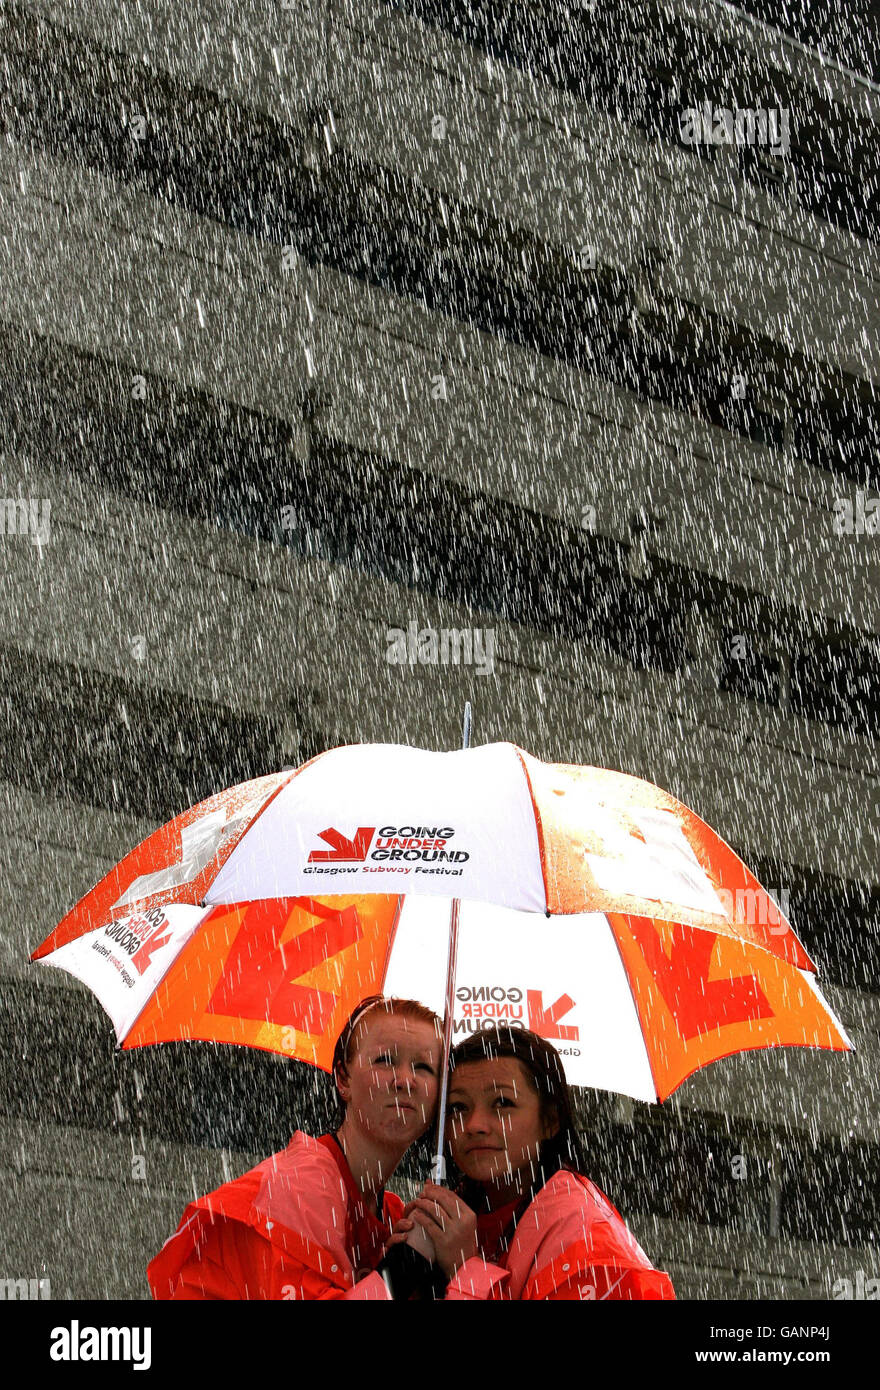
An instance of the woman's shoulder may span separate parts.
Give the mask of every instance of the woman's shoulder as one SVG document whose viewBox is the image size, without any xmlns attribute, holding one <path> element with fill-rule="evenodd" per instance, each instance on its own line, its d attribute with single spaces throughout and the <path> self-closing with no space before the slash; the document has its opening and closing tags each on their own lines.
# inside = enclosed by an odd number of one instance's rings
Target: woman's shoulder
<svg viewBox="0 0 880 1390">
<path fill-rule="evenodd" d="M 530 1208 L 538 1228 L 546 1230 L 552 1227 L 592 1244 L 598 1241 L 608 1252 L 650 1267 L 648 1257 L 637 1242 L 617 1209 L 595 1183 L 585 1175 L 566 1169 L 562 1169 L 552 1176 L 537 1195 Z"/>
<path fill-rule="evenodd" d="M 286 1148 L 189 1205 L 176 1232 L 151 1263 L 152 1277 L 162 1288 L 195 1253 L 201 1259 L 210 1245 L 223 1261 L 232 1251 L 236 1258 L 257 1258 L 265 1264 L 273 1257 L 262 1247 L 257 1254 L 253 1241 L 264 1242 L 286 1256 L 318 1270 L 329 1267 L 331 1273 L 350 1268 L 345 1243 L 347 1224 L 347 1191 L 330 1146 L 297 1131 Z"/>
<path fill-rule="evenodd" d="M 322 1173 L 330 1177 L 339 1175 L 338 1166 L 325 1140 L 327 1136 L 318 1139 L 297 1130 L 292 1136 L 287 1146 L 262 1160 L 238 1178 L 231 1179 L 216 1189 L 217 1194 L 233 1189 L 258 1188 L 264 1181 L 306 1173 Z"/>
<path fill-rule="evenodd" d="M 546 1231 L 552 1226 L 569 1225 L 577 1229 L 587 1228 L 598 1222 L 618 1223 L 625 1228 L 622 1218 L 602 1191 L 585 1175 L 569 1169 L 561 1169 L 552 1175 L 534 1197 L 523 1219 Z"/>
<path fill-rule="evenodd" d="M 343 1246 L 349 1220 L 349 1191 L 327 1135 L 317 1139 L 297 1131 L 284 1149 L 264 1160 L 237 1182 L 220 1189 L 216 1195 L 223 1197 L 223 1214 L 241 1220 L 275 1244 L 288 1245 L 291 1239 L 334 1251 Z"/>
<path fill-rule="evenodd" d="M 324 1135 L 320 1140 L 297 1130 L 285 1148 L 263 1160 L 238 1178 L 231 1179 L 198 1201 L 197 1205 L 216 1216 L 249 1221 L 256 1215 L 271 1216 L 289 1226 L 296 1227 L 304 1209 L 318 1210 L 325 1221 L 332 1213 L 344 1211 L 347 1204 L 347 1190 L 339 1166 Z"/>
<path fill-rule="evenodd" d="M 536 1195 L 535 1201 L 543 1198 L 545 1202 L 564 1200 L 569 1203 L 586 1205 L 597 1204 L 607 1200 L 596 1185 L 586 1176 L 572 1169 L 560 1167 L 548 1180 Z"/>
<path fill-rule="evenodd" d="M 314 1168 L 335 1175 L 339 1175 L 339 1167 L 332 1151 L 333 1141 L 329 1135 L 322 1135 L 318 1139 L 301 1131 L 296 1131 L 285 1148 L 272 1155 L 257 1165 L 255 1170 L 261 1173 L 295 1171 Z"/>
<path fill-rule="evenodd" d="M 615 1210 L 610 1201 L 597 1185 L 587 1176 L 572 1169 L 562 1168 L 551 1177 L 545 1187 L 550 1187 L 551 1192 L 565 1193 L 574 1200 L 603 1209 Z"/>
<path fill-rule="evenodd" d="M 313 1202 L 321 1197 L 345 1203 L 348 1195 L 345 1180 L 338 1161 L 332 1150 L 330 1136 L 313 1137 L 298 1131 L 292 1137 L 286 1148 L 266 1159 L 253 1172 L 259 1174 L 258 1197 L 271 1193 L 274 1201 L 283 1194 L 297 1205 L 304 1201 Z"/>
</svg>

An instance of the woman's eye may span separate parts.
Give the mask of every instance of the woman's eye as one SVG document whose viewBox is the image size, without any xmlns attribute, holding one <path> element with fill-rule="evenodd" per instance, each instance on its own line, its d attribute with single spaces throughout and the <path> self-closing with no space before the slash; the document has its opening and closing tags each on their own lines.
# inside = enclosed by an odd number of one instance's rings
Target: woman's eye
<svg viewBox="0 0 880 1390">
<path fill-rule="evenodd" d="M 514 1100 L 503 1096 L 498 1096 L 495 1103 L 500 1108 L 514 1108 L 516 1103 Z"/>
</svg>

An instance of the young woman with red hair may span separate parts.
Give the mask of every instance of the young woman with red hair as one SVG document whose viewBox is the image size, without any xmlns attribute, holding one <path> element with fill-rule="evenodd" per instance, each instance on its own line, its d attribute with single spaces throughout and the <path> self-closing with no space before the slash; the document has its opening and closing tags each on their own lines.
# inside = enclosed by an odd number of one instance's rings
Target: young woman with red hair
<svg viewBox="0 0 880 1390">
<path fill-rule="evenodd" d="M 403 1214 L 403 1202 L 383 1189 L 408 1148 L 430 1127 L 438 1099 L 442 1025 L 432 1012 L 414 1001 L 374 997 L 359 1004 L 337 1040 L 332 1069 L 343 1114 L 337 1131 L 316 1139 L 297 1131 L 286 1149 L 187 1207 L 178 1229 L 148 1266 L 149 1282 L 155 1299 L 200 1300 L 286 1299 L 297 1300 L 387 1300 L 390 1296 L 387 1283 L 376 1271 L 394 1222 Z"/>
</svg>

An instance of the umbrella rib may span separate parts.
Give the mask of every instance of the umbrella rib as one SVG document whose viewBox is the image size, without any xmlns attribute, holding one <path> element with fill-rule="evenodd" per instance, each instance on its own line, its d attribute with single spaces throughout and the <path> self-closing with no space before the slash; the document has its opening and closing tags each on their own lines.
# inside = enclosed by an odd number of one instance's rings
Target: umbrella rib
<svg viewBox="0 0 880 1390">
<path fill-rule="evenodd" d="M 533 811 L 538 842 L 539 860 L 545 899 L 545 911 L 548 916 L 551 912 L 545 861 L 545 839 L 542 819 L 535 797 L 531 779 L 522 751 L 517 745 L 511 745 L 519 761 L 526 783 Z"/>
</svg>

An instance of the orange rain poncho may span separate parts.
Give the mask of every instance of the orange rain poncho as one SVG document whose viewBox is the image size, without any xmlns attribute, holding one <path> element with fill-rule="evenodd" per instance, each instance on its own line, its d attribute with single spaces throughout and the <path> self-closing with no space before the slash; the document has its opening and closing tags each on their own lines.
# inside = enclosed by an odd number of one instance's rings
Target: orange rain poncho
<svg viewBox="0 0 880 1390">
<path fill-rule="evenodd" d="M 389 1294 L 382 1277 L 373 1271 L 382 1256 L 385 1241 L 404 1207 L 398 1196 L 384 1193 L 382 1221 L 368 1211 L 335 1137 L 327 1134 L 316 1139 L 297 1131 L 286 1148 L 237 1179 L 188 1205 L 178 1228 L 147 1267 L 148 1278 L 154 1299 L 197 1300 L 388 1300 Z"/>
</svg>

